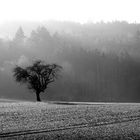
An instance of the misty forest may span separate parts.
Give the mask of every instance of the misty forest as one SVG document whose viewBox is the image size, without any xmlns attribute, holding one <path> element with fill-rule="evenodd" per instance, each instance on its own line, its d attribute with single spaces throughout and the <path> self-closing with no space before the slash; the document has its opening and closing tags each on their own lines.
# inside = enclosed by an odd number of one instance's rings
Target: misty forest
<svg viewBox="0 0 140 140">
<path fill-rule="evenodd" d="M 27 90 L 25 86 L 16 83 L 12 75 L 12 70 L 16 64 L 23 67 L 29 65 L 34 60 L 39 59 L 44 60 L 49 63 L 56 63 L 63 67 L 60 77 L 55 83 L 51 83 L 46 91 L 46 94 L 41 94 L 41 98 L 44 100 L 75 101 L 84 101 L 107 102 L 140 102 L 140 24 L 134 23 L 128 23 L 124 21 L 119 21 L 104 23 L 105 22 L 93 23 L 87 23 L 83 24 L 71 22 L 64 22 L 53 21 L 42 24 L 32 22 L 33 26 L 28 22 L 26 26 L 22 25 L 13 28 L 14 36 L 10 38 L 0 38 L 0 86 L 1 98 L 7 98 L 25 100 L 35 100 L 34 95 Z M 34 27 L 33 30 L 30 26 Z"/>
</svg>

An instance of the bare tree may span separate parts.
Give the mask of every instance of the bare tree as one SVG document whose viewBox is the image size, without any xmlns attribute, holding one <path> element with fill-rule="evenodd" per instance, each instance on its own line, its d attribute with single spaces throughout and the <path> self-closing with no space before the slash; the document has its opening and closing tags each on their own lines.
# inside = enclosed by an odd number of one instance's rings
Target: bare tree
<svg viewBox="0 0 140 140">
<path fill-rule="evenodd" d="M 38 60 L 33 63 L 34 64 L 25 68 L 19 67 L 21 66 L 16 66 L 13 71 L 14 74 L 13 75 L 15 78 L 17 82 L 23 83 L 27 84 L 27 87 L 35 92 L 36 94 L 37 101 L 41 101 L 40 97 L 40 93 L 45 91 L 47 88 L 48 84 L 49 84 L 53 82 L 58 78 L 58 74 L 62 68 L 62 67 L 56 64 L 48 64 L 43 61 L 39 60 Z"/>
</svg>

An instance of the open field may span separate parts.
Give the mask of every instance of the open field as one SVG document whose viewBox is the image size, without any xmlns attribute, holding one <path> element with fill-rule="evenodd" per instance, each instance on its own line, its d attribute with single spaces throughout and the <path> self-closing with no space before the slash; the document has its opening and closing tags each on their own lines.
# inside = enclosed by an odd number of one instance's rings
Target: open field
<svg viewBox="0 0 140 140">
<path fill-rule="evenodd" d="M 33 140 L 35 139 L 39 140 L 44 139 L 70 139 L 68 140 L 75 139 L 92 139 L 103 140 L 114 139 L 131 140 L 135 139 L 140 140 L 140 104 L 136 103 L 112 103 L 114 104 L 108 103 L 109 104 L 103 103 L 94 103 L 96 104 L 88 103 L 69 103 L 63 102 L 62 104 L 54 102 L 45 103 L 27 102 L 8 102 L 0 102 L 0 140 L 5 140 L 9 139 L 16 140 L 16 139 L 20 140 L 25 139 L 23 140 L 29 139 Z"/>
</svg>

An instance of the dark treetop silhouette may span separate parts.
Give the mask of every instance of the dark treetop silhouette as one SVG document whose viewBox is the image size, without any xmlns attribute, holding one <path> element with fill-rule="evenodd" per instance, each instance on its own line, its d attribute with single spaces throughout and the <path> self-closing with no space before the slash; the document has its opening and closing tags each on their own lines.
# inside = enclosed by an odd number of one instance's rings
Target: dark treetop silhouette
<svg viewBox="0 0 140 140">
<path fill-rule="evenodd" d="M 40 97 L 40 93 L 45 91 L 46 90 L 49 83 L 53 82 L 58 78 L 58 74 L 62 68 L 62 67 L 56 64 L 46 64 L 44 61 L 38 60 L 34 62 L 33 65 L 29 66 L 25 68 L 19 67 L 21 66 L 16 66 L 13 71 L 14 72 L 14 76 L 17 82 L 24 83 L 26 83 L 28 88 L 32 90 L 36 93 L 37 101 L 41 101 Z"/>
</svg>

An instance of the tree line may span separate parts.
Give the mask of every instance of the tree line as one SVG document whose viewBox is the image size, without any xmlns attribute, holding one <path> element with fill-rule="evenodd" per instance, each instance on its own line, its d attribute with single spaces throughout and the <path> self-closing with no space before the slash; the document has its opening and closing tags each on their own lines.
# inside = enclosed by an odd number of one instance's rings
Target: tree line
<svg viewBox="0 0 140 140">
<path fill-rule="evenodd" d="M 51 88 L 48 89 L 48 95 L 41 95 L 45 97 L 44 98 L 52 100 L 58 100 L 81 101 L 140 101 L 139 94 L 140 90 L 139 86 L 140 82 L 140 72 L 139 49 L 140 42 L 139 39 L 139 27 L 136 23 L 134 25 L 126 23 L 101 23 L 97 25 L 103 28 L 93 28 L 94 25 L 86 26 L 82 27 L 82 32 L 77 28 L 72 32 L 59 32 L 52 34 L 48 31 L 46 27 L 39 27 L 35 30 L 32 31 L 30 36 L 26 37 L 22 28 L 20 27 L 12 40 L 2 40 L 1 38 L 0 45 L 1 52 L 0 66 L 4 69 L 9 69 L 15 65 L 12 63 L 18 63 L 22 55 L 29 60 L 38 58 L 44 60 L 46 60 L 51 63 L 56 63 L 60 64 L 63 68 L 62 73 L 62 77 L 56 81 L 56 83 L 50 85 Z M 1 76 L 4 71 L 1 69 Z M 5 75 L 5 77 L 9 77 L 9 75 Z M 12 86 L 11 89 L 16 87 Z M 8 83 L 8 81 L 4 83 Z"/>
</svg>

